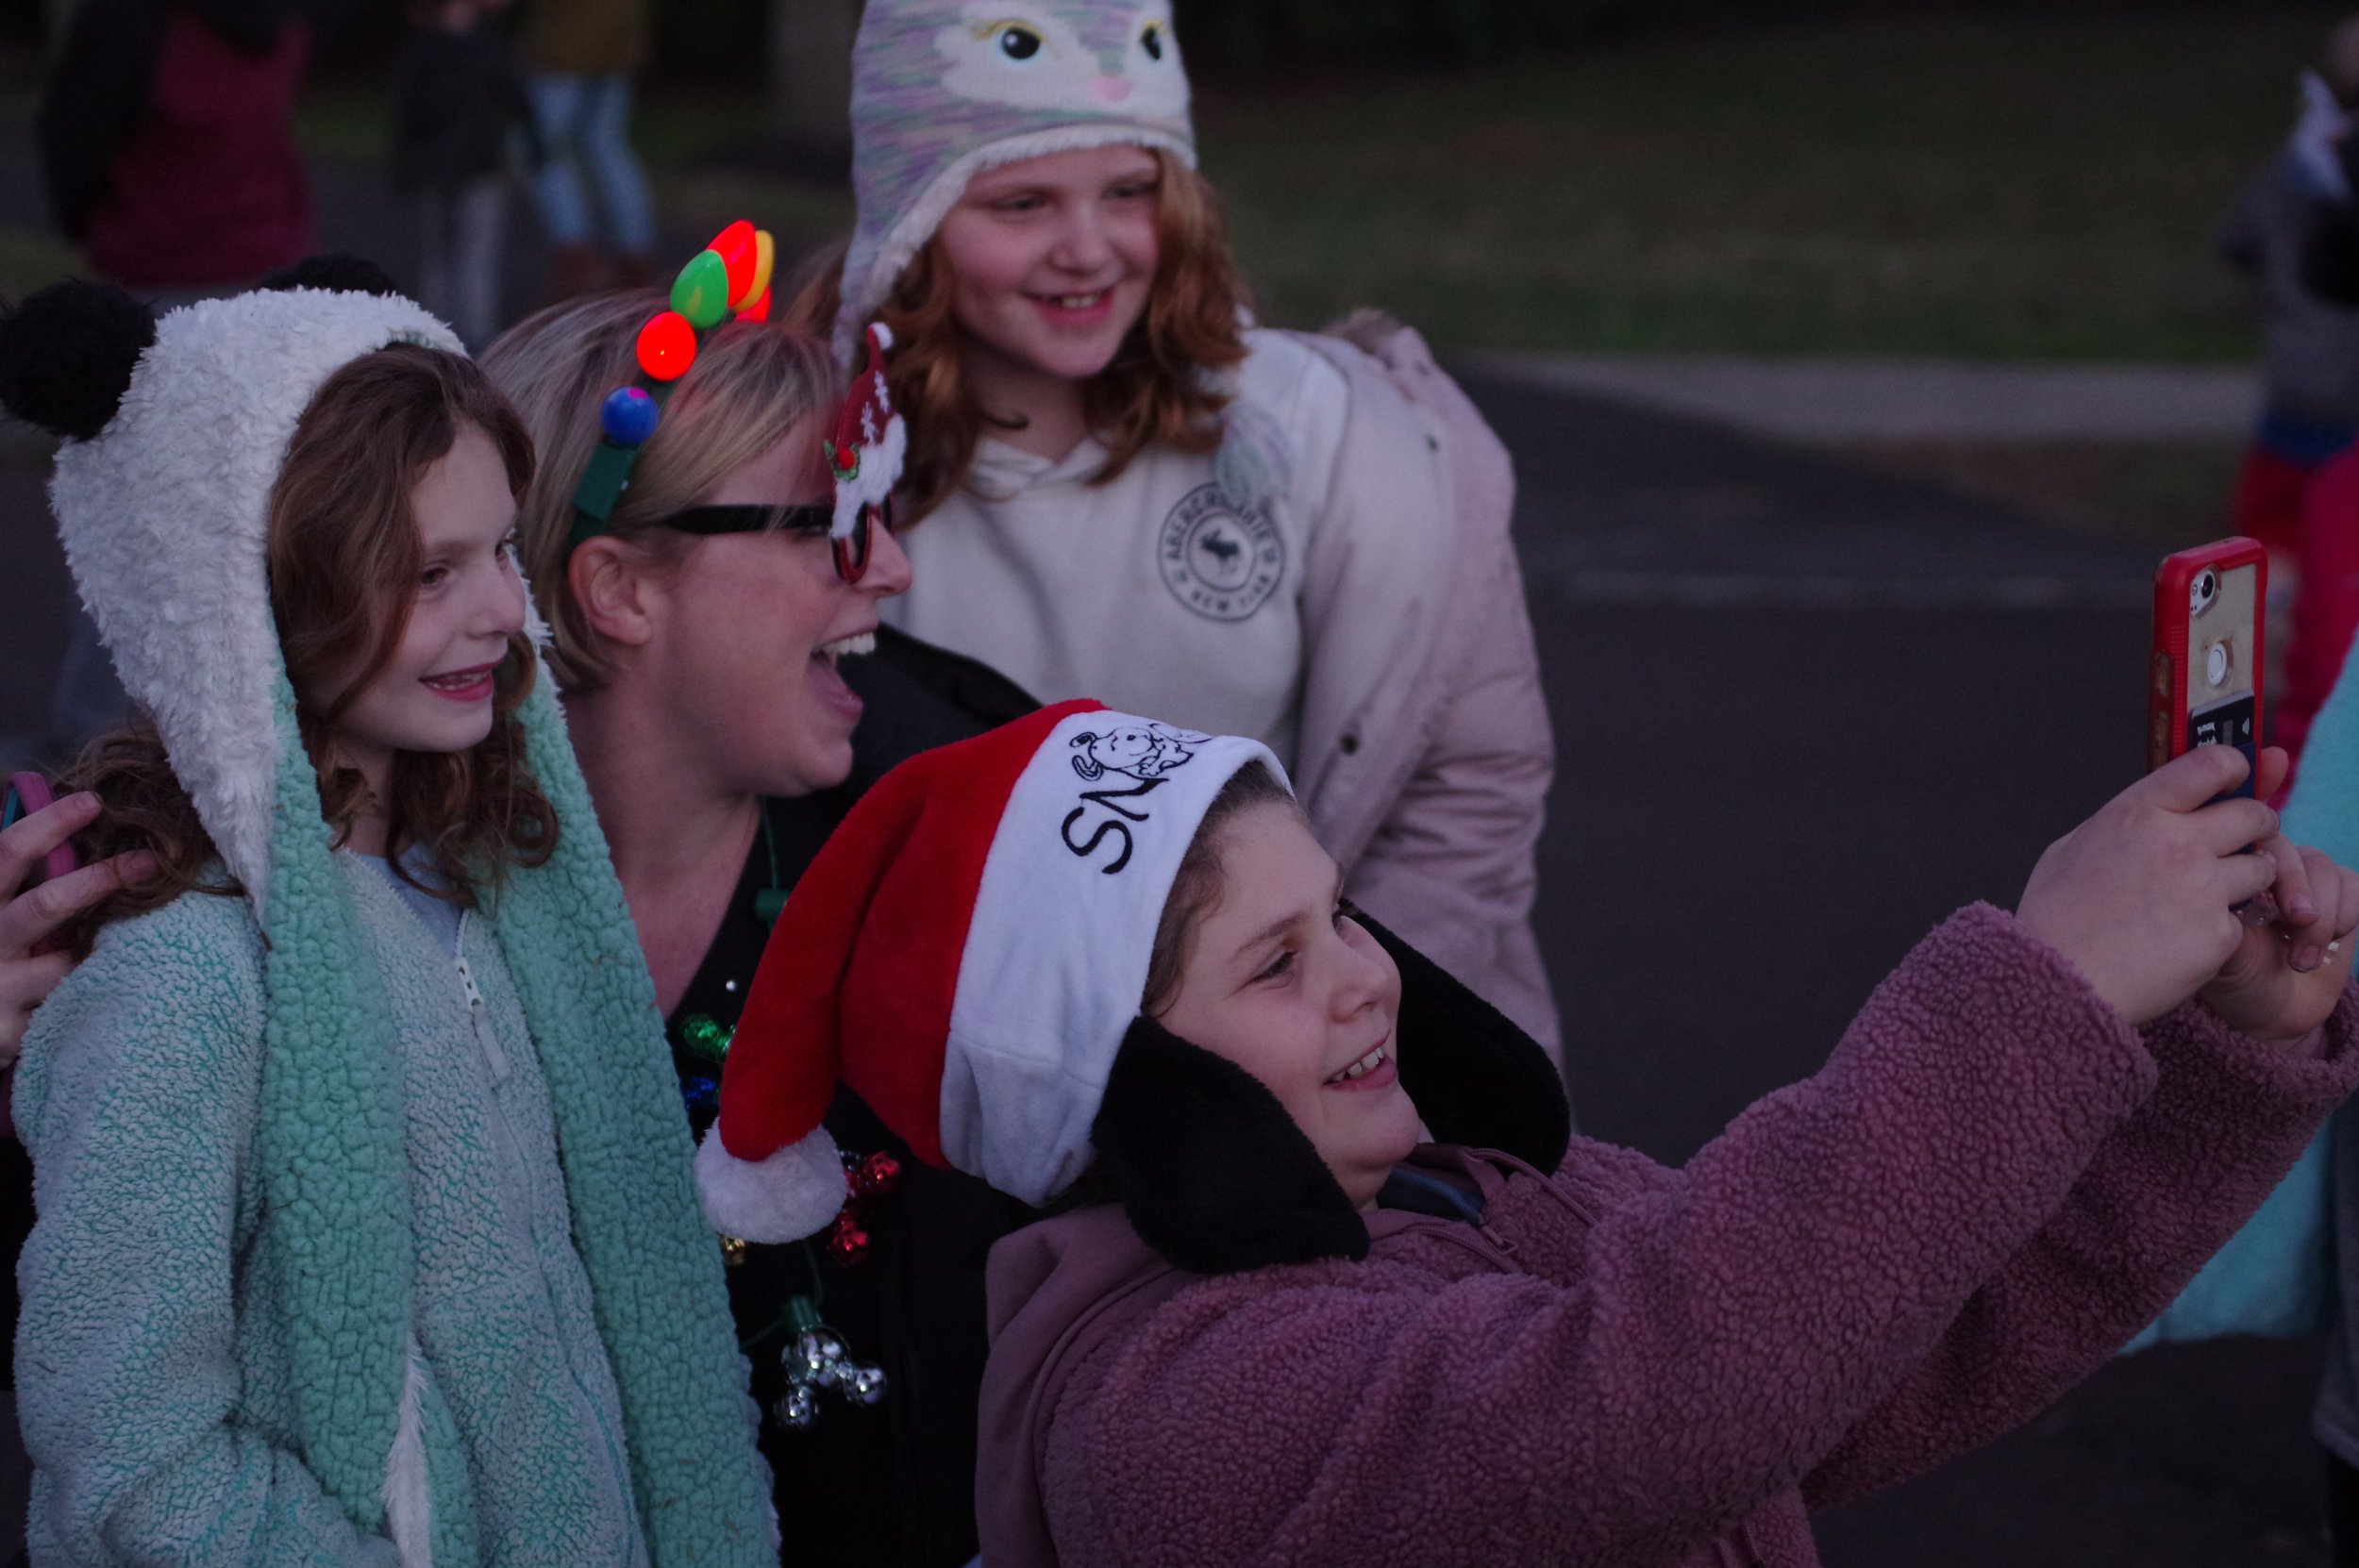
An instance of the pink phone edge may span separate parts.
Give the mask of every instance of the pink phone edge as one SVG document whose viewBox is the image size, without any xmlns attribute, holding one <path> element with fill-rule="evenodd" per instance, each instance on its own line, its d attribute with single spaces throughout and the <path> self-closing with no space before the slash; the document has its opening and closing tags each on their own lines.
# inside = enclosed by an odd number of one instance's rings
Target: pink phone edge
<svg viewBox="0 0 2359 1568">
<path fill-rule="evenodd" d="M 21 771 L 8 776 L 8 788 L 16 792 L 23 802 L 27 815 L 53 805 L 56 797 L 46 778 L 37 772 Z M 56 880 L 78 868 L 79 859 L 69 842 L 59 845 L 48 853 L 42 861 L 39 881 Z"/>
</svg>

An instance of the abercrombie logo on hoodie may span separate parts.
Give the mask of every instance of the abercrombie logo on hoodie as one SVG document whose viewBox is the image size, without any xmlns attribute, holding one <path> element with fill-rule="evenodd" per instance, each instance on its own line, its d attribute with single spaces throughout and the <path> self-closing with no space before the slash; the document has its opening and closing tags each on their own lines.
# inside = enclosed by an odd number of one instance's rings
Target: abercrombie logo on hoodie
<svg viewBox="0 0 2359 1568">
<path fill-rule="evenodd" d="M 1135 846 L 1131 826 L 1150 822 L 1151 815 L 1137 804 L 1162 787 L 1166 776 L 1195 759 L 1195 747 L 1208 743 L 1212 737 L 1148 721 L 1103 732 L 1085 732 L 1073 736 L 1068 743 L 1078 754 L 1070 759 L 1074 771 L 1086 783 L 1097 783 L 1116 775 L 1130 782 L 1128 789 L 1110 784 L 1079 792 L 1080 803 L 1063 820 L 1061 834 L 1067 849 L 1086 860 L 1110 844 L 1116 845 L 1113 859 L 1099 868 L 1104 875 L 1117 875 L 1130 863 Z M 1077 826 L 1085 829 L 1087 838 L 1077 838 Z"/>
<path fill-rule="evenodd" d="M 1239 622 L 1252 615 L 1274 593 L 1285 575 L 1286 553 L 1283 538 L 1265 506 L 1234 507 L 1218 484 L 1207 483 L 1187 493 L 1169 513 L 1158 535 L 1158 564 L 1166 586 L 1183 606 L 1211 620 Z"/>
</svg>

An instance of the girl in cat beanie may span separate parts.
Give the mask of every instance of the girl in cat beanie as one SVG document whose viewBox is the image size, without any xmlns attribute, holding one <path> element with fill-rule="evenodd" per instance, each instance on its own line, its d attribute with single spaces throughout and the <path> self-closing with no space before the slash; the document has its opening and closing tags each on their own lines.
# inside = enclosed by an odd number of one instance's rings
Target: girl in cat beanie
<svg viewBox="0 0 2359 1568">
<path fill-rule="evenodd" d="M 1552 1048 L 1556 1013 L 1530 924 L 1536 844 L 1554 752 L 1509 523 L 1514 488 L 1505 449 L 1411 330 L 1368 316 L 1339 336 L 1260 329 L 1251 320 L 1216 192 L 1198 172 L 1188 82 L 1167 0 L 870 0 L 854 50 L 851 110 L 858 222 L 842 253 L 817 260 L 787 308 L 797 325 L 831 336 L 847 367 L 870 321 L 893 334 L 892 395 L 909 425 L 908 462 L 895 501 L 916 580 L 879 613 L 898 630 L 990 664 L 1044 702 L 1099 697 L 1120 709 L 1264 743 L 1294 780 L 1318 838 L 1346 868 L 1351 894 Z"/>
</svg>

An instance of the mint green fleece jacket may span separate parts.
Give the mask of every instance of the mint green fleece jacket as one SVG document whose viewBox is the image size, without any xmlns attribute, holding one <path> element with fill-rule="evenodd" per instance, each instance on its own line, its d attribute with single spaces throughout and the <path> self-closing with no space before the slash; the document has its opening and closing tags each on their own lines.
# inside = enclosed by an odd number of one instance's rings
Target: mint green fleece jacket
<svg viewBox="0 0 2359 1568">
<path fill-rule="evenodd" d="M 393 1564 L 390 1540 L 360 1529 L 325 1494 L 294 1448 L 289 1331 L 271 1282 L 294 1263 L 267 1213 L 252 1151 L 263 1061 L 263 946 L 245 900 L 192 894 L 153 914 L 116 925 L 39 1015 L 17 1086 L 16 1115 L 36 1162 L 40 1222 L 22 1258 L 21 1414 L 37 1465 L 30 1541 L 35 1561 Z M 337 865 L 395 1037 L 416 1267 L 412 1303 L 435 1562 L 637 1568 L 649 1561 L 629 1476 L 621 1407 L 571 1226 L 547 1089 L 494 923 L 469 915 L 460 933 L 467 977 L 374 871 L 343 855 Z M 711 1432 L 716 1460 L 750 1438 L 745 1428 Z"/>
<path fill-rule="evenodd" d="M 152 914 L 113 924 L 33 1020 L 14 1091 L 17 1125 L 35 1163 L 36 1226 L 19 1260 L 18 1410 L 36 1470 L 29 1543 L 35 1563 L 477 1568 L 776 1568 L 776 1532 L 743 1361 L 730 1335 L 717 1243 L 694 1205 L 690 1153 L 642 955 L 552 702 L 537 692 L 524 711 L 529 756 L 564 828 L 549 864 L 517 872 L 460 933 L 467 977 L 380 877 L 294 815 L 318 800 L 285 708 L 269 941 L 246 898 L 190 893 Z"/>
</svg>

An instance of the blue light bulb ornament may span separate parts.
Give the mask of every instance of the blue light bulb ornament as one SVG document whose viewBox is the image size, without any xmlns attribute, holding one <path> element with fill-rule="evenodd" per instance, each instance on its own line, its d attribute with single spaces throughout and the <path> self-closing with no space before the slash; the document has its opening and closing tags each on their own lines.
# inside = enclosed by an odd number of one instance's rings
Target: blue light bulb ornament
<svg viewBox="0 0 2359 1568">
<path fill-rule="evenodd" d="M 660 406 L 647 391 L 635 386 L 616 390 L 604 400 L 601 411 L 601 425 L 604 435 L 618 446 L 635 448 L 644 444 L 657 429 L 661 415 Z"/>
</svg>

